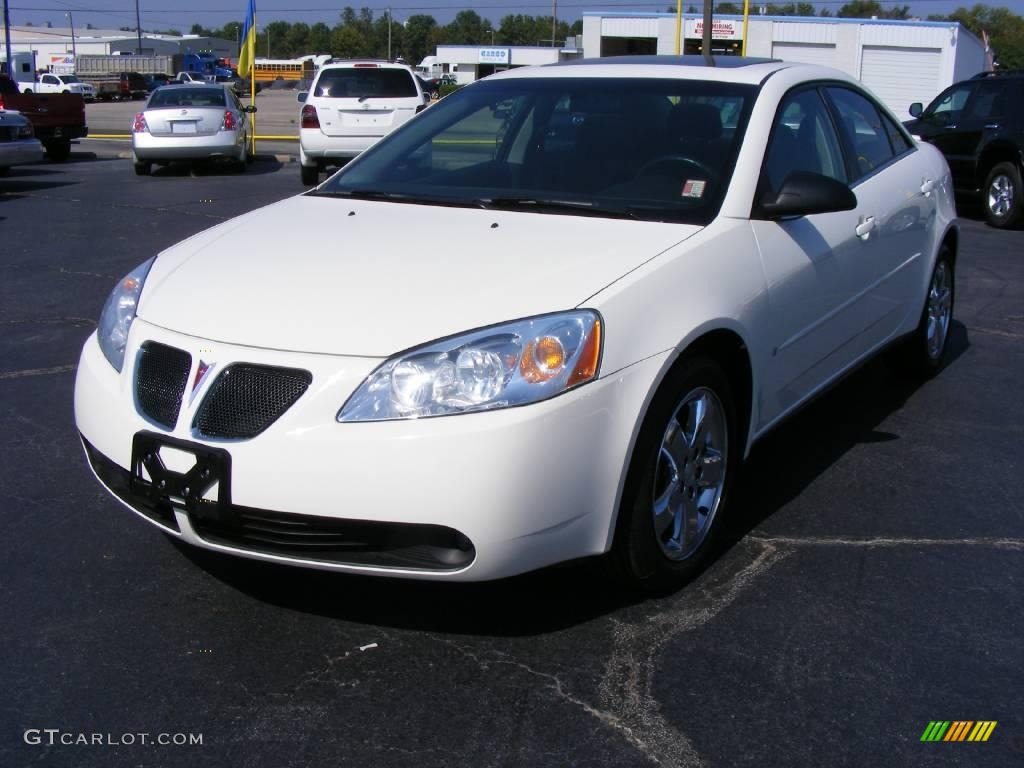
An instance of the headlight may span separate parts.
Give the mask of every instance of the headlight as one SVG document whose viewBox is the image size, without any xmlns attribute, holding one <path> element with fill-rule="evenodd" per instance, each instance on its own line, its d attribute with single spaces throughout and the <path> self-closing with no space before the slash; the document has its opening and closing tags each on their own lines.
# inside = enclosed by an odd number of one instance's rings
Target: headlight
<svg viewBox="0 0 1024 768">
<path fill-rule="evenodd" d="M 597 377 L 601 350 L 601 319 L 595 311 L 582 310 L 543 316 L 509 323 L 457 336 L 410 350 L 385 362 L 370 375 L 342 407 L 336 417 L 340 423 L 429 417 L 523 405 L 550 398 Z"/>
<path fill-rule="evenodd" d="M 98 327 L 98 338 L 101 349 L 109 362 L 119 373 L 122 369 L 129 329 L 135 317 L 139 298 L 146 278 L 154 261 L 155 257 L 141 264 L 121 280 L 109 296 L 103 308 Z"/>
</svg>

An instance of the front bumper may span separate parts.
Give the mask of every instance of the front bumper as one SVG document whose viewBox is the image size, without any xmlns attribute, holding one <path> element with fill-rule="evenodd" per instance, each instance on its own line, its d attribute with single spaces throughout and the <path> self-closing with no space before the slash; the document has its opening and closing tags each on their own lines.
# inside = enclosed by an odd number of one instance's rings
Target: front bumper
<svg viewBox="0 0 1024 768">
<path fill-rule="evenodd" d="M 0 144 L 0 167 L 7 167 L 40 162 L 43 158 L 44 151 L 42 145 L 38 140 L 33 138 L 7 142 Z"/>
<path fill-rule="evenodd" d="M 626 461 L 645 397 L 665 358 L 658 356 L 551 400 L 519 408 L 429 419 L 339 425 L 334 418 L 340 406 L 380 360 L 292 353 L 216 343 L 167 331 L 137 320 L 132 325 L 124 370 L 119 375 L 104 358 L 94 335 L 84 345 L 75 388 L 76 421 L 94 471 L 111 492 L 148 521 L 196 546 L 257 559 L 324 569 L 462 581 L 495 579 L 608 550 Z M 126 492 L 134 438 L 142 431 L 230 453 L 230 508 L 222 519 L 210 520 L 181 504 L 166 506 L 160 516 Z M 251 439 L 226 441 L 202 438 L 192 430 L 194 416 L 218 372 L 233 362 L 301 368 L 312 373 L 312 384 L 302 397 L 265 431 Z M 193 394 L 186 388 L 175 429 L 165 430 L 142 416 L 136 408 L 133 381 L 136 355 L 144 339 L 189 351 L 193 360 L 188 382 L 193 383 L 199 361 L 216 361 L 212 372 Z M 338 539 L 339 547 L 315 549 L 289 535 L 298 525 L 309 534 Z"/>
<path fill-rule="evenodd" d="M 132 147 L 137 159 L 141 161 L 161 161 L 199 159 L 222 157 L 234 159 L 240 155 L 243 143 L 243 135 L 238 131 L 220 131 L 208 135 L 154 136 L 148 132 L 132 134 Z"/>
</svg>

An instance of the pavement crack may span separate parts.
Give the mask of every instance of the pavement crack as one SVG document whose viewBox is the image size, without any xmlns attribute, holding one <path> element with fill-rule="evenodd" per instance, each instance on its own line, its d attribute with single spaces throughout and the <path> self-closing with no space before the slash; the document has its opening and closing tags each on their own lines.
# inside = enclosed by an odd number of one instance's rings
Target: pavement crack
<svg viewBox="0 0 1024 768">
<path fill-rule="evenodd" d="M 667 605 L 643 622 L 619 623 L 613 631 L 614 648 L 606 664 L 605 673 L 599 687 L 603 709 L 644 745 L 644 754 L 656 764 L 678 768 L 694 768 L 705 765 L 691 741 L 664 718 L 655 694 L 655 687 L 658 659 L 666 647 L 680 636 L 704 626 L 728 606 L 759 577 L 791 553 L 770 542 L 756 542 L 761 550 L 747 566 L 730 578 L 703 587 L 698 598 L 693 589 L 683 590 L 666 601 Z"/>
<path fill-rule="evenodd" d="M 118 277 L 101 273 L 68 269 L 64 267 L 59 267 L 59 274 L 86 276 L 101 278 L 106 280 L 117 281 Z"/>
<path fill-rule="evenodd" d="M 0 380 L 15 379 L 29 377 L 51 375 L 65 373 L 76 370 L 78 364 L 71 364 L 46 368 L 26 369 L 8 372 L 0 372 Z"/>
<path fill-rule="evenodd" d="M 45 318 L 25 318 L 0 320 L 0 325 L 67 325 L 96 327 L 97 323 L 95 319 L 75 317 L 69 317 Z"/>
<path fill-rule="evenodd" d="M 755 542 L 760 551 L 749 564 L 732 577 L 697 591 L 695 584 L 659 605 L 656 615 L 634 624 L 619 622 L 613 630 L 613 648 L 598 689 L 601 705 L 596 705 L 573 693 L 558 675 L 540 670 L 493 649 L 487 656 L 446 638 L 435 638 L 473 661 L 485 672 L 497 664 L 512 667 L 545 681 L 546 687 L 560 699 L 579 708 L 616 732 L 653 764 L 670 768 L 698 768 L 705 764 L 689 739 L 666 720 L 655 696 L 655 675 L 660 654 L 673 640 L 706 624 L 732 603 L 751 583 L 792 551 L 779 548 L 772 542 Z"/>
<path fill-rule="evenodd" d="M 825 537 L 749 536 L 748 540 L 765 544 L 775 544 L 793 547 L 830 546 L 842 546 L 876 548 L 907 546 L 924 546 L 931 547 L 954 546 L 972 546 L 1011 550 L 1024 550 L 1024 539 L 1005 537 L 943 538 L 885 537 L 852 538 L 836 537 Z"/>
</svg>

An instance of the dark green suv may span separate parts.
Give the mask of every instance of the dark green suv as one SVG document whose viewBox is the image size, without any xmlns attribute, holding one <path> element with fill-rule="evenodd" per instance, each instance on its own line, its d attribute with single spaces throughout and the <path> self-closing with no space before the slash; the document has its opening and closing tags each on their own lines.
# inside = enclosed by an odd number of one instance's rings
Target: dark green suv
<svg viewBox="0 0 1024 768">
<path fill-rule="evenodd" d="M 1024 221 L 1024 185 L 1021 178 L 1024 165 L 1024 70 L 982 73 L 969 80 L 954 84 L 941 93 L 924 109 L 920 103 L 911 104 L 910 114 L 916 119 L 903 123 L 912 134 L 935 145 L 946 157 L 957 193 L 979 198 L 983 204 L 986 218 L 995 227 L 1011 227 Z"/>
</svg>

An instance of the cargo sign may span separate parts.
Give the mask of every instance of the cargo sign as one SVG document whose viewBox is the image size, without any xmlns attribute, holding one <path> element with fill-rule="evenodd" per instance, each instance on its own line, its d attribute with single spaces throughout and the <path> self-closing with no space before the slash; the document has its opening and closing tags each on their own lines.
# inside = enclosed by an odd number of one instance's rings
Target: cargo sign
<svg viewBox="0 0 1024 768">
<path fill-rule="evenodd" d="M 479 63 L 490 64 L 502 64 L 506 65 L 510 63 L 510 48 L 481 48 L 479 51 Z"/>
<path fill-rule="evenodd" d="M 712 24 L 712 39 L 741 39 L 742 35 L 741 30 L 741 25 L 732 20 L 721 20 L 715 19 Z M 686 28 L 685 37 L 690 38 L 703 38 L 704 24 L 702 19 L 697 20 L 686 20 Z"/>
</svg>

